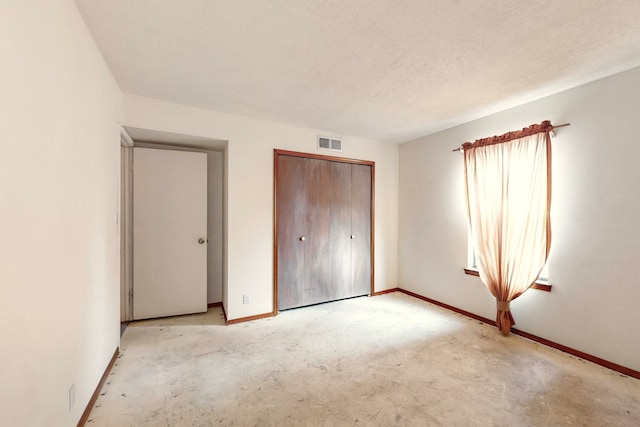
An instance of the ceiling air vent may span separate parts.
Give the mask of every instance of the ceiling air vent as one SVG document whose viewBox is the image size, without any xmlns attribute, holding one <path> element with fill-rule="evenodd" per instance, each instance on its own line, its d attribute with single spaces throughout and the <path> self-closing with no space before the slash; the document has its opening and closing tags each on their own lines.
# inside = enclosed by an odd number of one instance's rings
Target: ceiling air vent
<svg viewBox="0 0 640 427">
<path fill-rule="evenodd" d="M 335 151 L 342 152 L 342 140 L 340 139 L 325 137 L 318 136 L 318 148 L 321 149 Z"/>
</svg>

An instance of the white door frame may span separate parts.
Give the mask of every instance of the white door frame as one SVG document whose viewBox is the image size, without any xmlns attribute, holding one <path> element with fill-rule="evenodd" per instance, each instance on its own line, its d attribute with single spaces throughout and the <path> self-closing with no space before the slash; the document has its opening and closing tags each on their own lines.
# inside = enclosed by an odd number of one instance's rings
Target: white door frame
<svg viewBox="0 0 640 427">
<path fill-rule="evenodd" d="M 120 129 L 121 159 L 120 190 L 121 191 L 119 215 L 120 221 L 120 232 L 121 244 L 120 263 L 121 273 L 120 277 L 121 313 L 121 322 L 124 322 L 133 320 L 133 307 L 132 303 L 133 293 L 133 253 L 132 210 L 133 202 L 132 185 L 133 151 L 134 141 L 122 125 Z"/>
</svg>

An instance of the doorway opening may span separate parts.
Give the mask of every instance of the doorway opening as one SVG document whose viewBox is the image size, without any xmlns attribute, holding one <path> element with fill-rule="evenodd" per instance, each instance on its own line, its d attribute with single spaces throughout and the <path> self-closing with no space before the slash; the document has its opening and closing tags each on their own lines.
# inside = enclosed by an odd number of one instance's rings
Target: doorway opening
<svg viewBox="0 0 640 427">
<path fill-rule="evenodd" d="M 124 126 L 121 129 L 121 148 L 120 217 L 122 218 L 120 231 L 121 243 L 121 323 L 133 320 L 134 307 L 133 256 L 133 182 L 135 175 L 133 168 L 133 147 L 166 150 L 202 152 L 207 154 L 207 226 L 208 230 L 207 279 L 207 306 L 219 305 L 223 302 L 227 287 L 226 283 L 225 236 L 227 210 L 226 205 L 227 181 L 226 162 L 228 142 L 211 138 Z"/>
</svg>

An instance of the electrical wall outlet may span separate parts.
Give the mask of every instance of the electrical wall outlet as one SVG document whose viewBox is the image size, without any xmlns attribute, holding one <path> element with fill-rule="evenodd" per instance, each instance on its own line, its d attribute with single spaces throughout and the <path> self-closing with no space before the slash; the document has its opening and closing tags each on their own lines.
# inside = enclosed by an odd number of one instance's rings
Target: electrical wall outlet
<svg viewBox="0 0 640 427">
<path fill-rule="evenodd" d="M 248 294 L 243 294 L 243 304 L 249 304 L 250 302 L 250 295 Z"/>
<path fill-rule="evenodd" d="M 75 404 L 75 384 L 72 384 L 70 388 L 69 389 L 68 396 L 69 410 L 71 411 L 73 408 Z"/>
</svg>

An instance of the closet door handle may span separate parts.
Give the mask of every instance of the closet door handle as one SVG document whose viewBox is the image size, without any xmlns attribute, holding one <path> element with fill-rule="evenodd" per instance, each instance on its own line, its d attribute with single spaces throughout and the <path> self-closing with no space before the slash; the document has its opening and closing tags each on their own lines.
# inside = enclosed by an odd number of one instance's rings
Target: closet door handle
<svg viewBox="0 0 640 427">
<path fill-rule="evenodd" d="M 301 241 L 305 241 L 306 237 L 305 239 L 305 236 L 302 236 L 298 239 Z"/>
<path fill-rule="evenodd" d="M 351 235 L 350 237 L 351 239 L 355 239 L 355 235 Z"/>
</svg>

